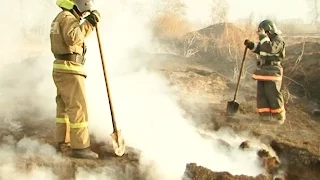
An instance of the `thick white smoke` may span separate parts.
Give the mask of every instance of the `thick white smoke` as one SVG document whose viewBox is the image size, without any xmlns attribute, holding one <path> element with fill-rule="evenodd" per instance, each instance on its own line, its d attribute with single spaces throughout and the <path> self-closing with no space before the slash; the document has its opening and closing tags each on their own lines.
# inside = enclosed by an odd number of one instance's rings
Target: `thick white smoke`
<svg viewBox="0 0 320 180">
<path fill-rule="evenodd" d="M 138 149 L 142 151 L 140 162 L 141 170 L 148 169 L 148 179 L 180 179 L 185 169 L 186 163 L 195 162 L 216 171 L 228 171 L 233 174 L 257 175 L 263 171 L 257 164 L 256 151 L 241 152 L 237 147 L 243 139 L 228 133 L 215 134 L 215 138 L 228 139 L 231 145 L 231 149 L 225 148 L 217 141 L 203 139 L 196 131 L 192 124 L 192 120 L 187 118 L 185 112 L 178 106 L 179 92 L 169 86 L 168 80 L 157 72 L 149 70 L 146 66 L 145 61 L 135 56 L 135 52 L 151 52 L 153 46 L 151 29 L 148 24 L 150 19 L 156 12 L 159 1 L 142 0 L 106 1 L 99 0 L 96 8 L 101 12 L 102 18 L 100 25 L 100 31 L 114 106 L 116 119 L 128 146 Z M 49 25 L 59 10 L 52 1 L 47 4 L 38 4 L 40 0 L 33 0 L 34 4 L 44 8 L 26 8 L 32 5 L 24 4 L 23 14 L 27 14 L 25 21 L 16 16 L 16 21 L 1 21 L 10 23 L 1 28 L 1 36 L 4 40 L 1 48 L 5 49 L 0 55 L 3 63 L 0 67 L 2 73 L 0 81 L 1 109 L 1 115 L 6 121 L 0 125 L 2 130 L 10 127 L 15 131 L 24 131 L 23 124 L 36 124 L 45 121 L 49 128 L 53 128 L 55 112 L 55 88 L 52 81 L 51 72 L 53 58 L 46 34 L 38 39 L 25 39 L 23 34 L 25 29 L 29 29 L 28 34 L 36 29 L 35 26 L 49 33 Z M 89 110 L 89 126 L 91 134 L 101 142 L 109 141 L 112 127 L 96 35 L 94 32 L 87 40 L 88 50 L 86 66 L 88 74 L 86 82 Z M 53 147 L 45 144 L 39 144 L 35 141 L 31 141 L 25 138 L 19 141 L 7 141 L 0 147 L 0 151 L 6 153 L 6 161 L 2 161 L 0 169 L 1 174 L 12 174 L 9 179 L 16 179 L 28 177 L 32 179 L 57 179 L 51 169 L 37 167 L 29 172 L 19 172 L 15 177 L 13 172 L 18 172 L 17 164 L 21 154 L 35 154 L 55 157 L 62 161 L 60 156 L 53 153 Z M 76 179 L 122 179 L 124 175 L 117 176 L 117 169 L 112 167 L 106 167 L 98 170 L 90 170 L 78 169 Z M 25 52 L 26 48 L 30 48 L 36 58 Z M 42 47 L 39 51 L 32 49 L 33 45 L 37 48 Z M 6 33 L 11 32 L 14 40 Z M 18 8 L 19 2 L 14 3 Z M 42 11 L 46 7 L 46 14 Z M 157 61 L 156 58 L 149 61 Z M 25 22 L 20 24 L 14 22 Z"/>
<path fill-rule="evenodd" d="M 134 51 L 141 51 L 150 52 L 151 40 L 151 32 L 148 26 L 149 18 L 154 14 L 156 9 L 152 1 L 144 1 L 140 0 L 137 7 L 137 2 L 128 1 L 124 4 L 118 3 L 101 3 L 100 7 L 106 7 L 102 14 L 101 33 L 107 67 L 109 74 L 111 93 L 114 104 L 115 116 L 127 142 L 127 145 L 142 150 L 141 164 L 149 167 L 151 163 L 155 168 L 150 175 L 150 179 L 179 179 L 184 171 L 186 163 L 195 162 L 217 171 L 228 171 L 234 174 L 240 174 L 257 175 L 263 171 L 258 167 L 255 152 L 243 152 L 237 149 L 242 140 L 238 139 L 235 149 L 230 151 L 220 148 L 220 144 L 202 138 L 197 133 L 189 120 L 184 117 L 184 112 L 178 105 L 178 94 L 169 86 L 169 82 L 157 72 L 147 70 L 145 64 L 134 56 Z M 108 105 L 96 37 L 90 36 L 87 67 L 90 73 L 87 82 L 90 112 L 90 131 L 101 141 L 110 141 L 108 135 L 113 131 L 109 114 Z M 103 14 L 107 12 L 110 7 L 116 12 L 109 17 Z M 221 138 L 226 138 L 229 134 L 224 134 Z M 155 58 L 149 61 L 156 61 Z"/>
<path fill-rule="evenodd" d="M 41 179 L 56 180 L 59 178 L 53 173 L 52 169 L 39 166 L 34 163 L 39 162 L 55 165 L 53 164 L 63 163 L 64 161 L 60 156 L 55 155 L 55 149 L 51 146 L 47 144 L 43 144 L 36 140 L 25 138 L 17 141 L 11 136 L 4 136 L 1 140 L 2 144 L 0 146 L 0 156 L 1 160 L 0 165 L 0 179 L 5 180 L 15 179 L 19 180 L 30 179 Z M 26 161 L 29 165 L 29 171 L 25 171 L 21 168 L 19 170 L 19 165 L 25 163 Z"/>
</svg>

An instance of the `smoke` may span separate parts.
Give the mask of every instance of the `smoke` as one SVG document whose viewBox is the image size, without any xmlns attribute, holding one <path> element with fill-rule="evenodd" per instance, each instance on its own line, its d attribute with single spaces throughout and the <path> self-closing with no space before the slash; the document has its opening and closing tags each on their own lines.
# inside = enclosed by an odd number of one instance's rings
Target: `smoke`
<svg viewBox="0 0 320 180">
<path fill-rule="evenodd" d="M 157 60 L 135 55 L 139 53 L 152 53 L 153 45 L 149 22 L 150 18 L 156 14 L 159 1 L 154 0 L 118 1 L 100 1 L 96 2 L 102 17 L 100 25 L 100 32 L 115 113 L 115 117 L 119 127 L 123 133 L 127 146 L 135 148 L 141 151 L 140 164 L 140 170 L 148 172 L 147 179 L 180 179 L 187 163 L 194 162 L 216 171 L 228 171 L 233 174 L 258 175 L 264 171 L 257 165 L 257 158 L 255 150 L 243 152 L 238 149 L 238 145 L 244 140 L 231 132 L 221 132 L 212 139 L 204 139 L 196 130 L 191 119 L 187 119 L 187 113 L 179 107 L 178 102 L 181 98 L 178 90 L 169 86 L 170 82 L 160 73 L 150 69 L 147 65 Z M 25 4 L 19 6 L 24 8 L 23 14 L 28 14 L 26 20 L 21 20 L 21 16 L 14 17 L 20 24 L 13 21 L 1 21 L 9 23 L 1 30 L 2 46 L 3 50 L 0 56 L 4 63 L 0 67 L 2 74 L 0 78 L 1 115 L 6 120 L 1 123 L 0 129 L 4 129 L 4 133 L 26 133 L 28 127 L 44 123 L 43 131 L 36 129 L 30 134 L 40 138 L 53 136 L 53 128 L 55 112 L 55 88 L 51 78 L 52 63 L 53 59 L 47 37 L 49 32 L 49 25 L 56 14 L 59 10 L 52 1 L 45 4 L 36 5 L 44 8 L 33 8 Z M 0 179 L 21 179 L 25 178 L 36 179 L 58 179 L 53 164 L 66 163 L 60 155 L 55 154 L 54 149 L 51 145 L 26 138 L 16 141 L 11 138 L 0 147 L 2 161 L 0 169 Z M 86 82 L 89 112 L 89 128 L 92 135 L 100 142 L 110 142 L 110 135 L 113 131 L 96 35 L 95 31 L 87 40 L 88 49 L 86 67 L 88 74 Z M 94 169 L 77 168 L 76 179 L 131 179 L 130 174 L 119 173 L 119 167 L 108 165 L 101 168 Z M 21 158 L 32 161 L 36 157 L 42 159 L 49 167 L 45 167 L 37 164 L 33 165 L 29 172 L 19 172 L 19 162 Z M 216 139 L 227 139 L 231 146 L 227 149 Z M 37 36 L 31 36 L 32 32 L 48 32 Z M 38 56 L 32 57 L 30 51 Z M 6 36 L 8 31 L 13 36 Z M 18 7 L 18 2 L 12 4 Z M 25 38 L 25 33 L 31 35 Z M 42 12 L 46 7 L 46 13 Z"/>
<path fill-rule="evenodd" d="M 51 168 L 42 167 L 35 164 L 36 162 L 40 162 L 44 164 L 51 164 L 61 163 L 65 161 L 59 156 L 55 155 L 55 149 L 51 146 L 47 144 L 41 144 L 39 141 L 28 138 L 23 138 L 17 142 L 12 136 L 4 136 L 1 141 L 0 150 L 0 156 L 1 160 L 0 165 L 0 179 L 5 180 L 15 179 L 19 180 L 28 179 L 39 179 L 58 180 L 57 176 L 53 172 Z M 28 164 L 29 168 L 26 172 L 24 168 L 18 168 L 26 164 Z"/>
<path fill-rule="evenodd" d="M 231 151 L 221 148 L 218 142 L 204 139 L 196 132 L 191 120 L 186 118 L 185 112 L 178 106 L 179 92 L 169 86 L 169 82 L 163 75 L 147 68 L 148 64 L 135 56 L 134 51 L 150 52 L 151 40 L 151 34 L 147 19 L 157 12 L 155 8 L 152 12 L 153 1 L 144 2 L 139 0 L 139 6 L 136 6 L 136 2 L 126 2 L 119 11 L 101 23 L 101 33 L 110 83 L 111 94 L 115 112 L 115 117 L 128 145 L 142 151 L 141 161 L 141 169 L 147 168 L 150 172 L 148 179 L 180 179 L 185 169 L 185 165 L 190 162 L 196 162 L 215 171 L 228 171 L 234 174 L 240 174 L 257 175 L 263 171 L 257 164 L 256 151 L 244 152 L 238 150 L 238 146 L 241 142 L 240 138 Z M 89 50 L 87 66 L 90 72 L 87 82 L 90 112 L 90 129 L 99 141 L 109 141 L 108 135 L 112 133 L 112 128 L 106 93 L 96 38 L 94 34 L 88 41 Z M 100 7 L 110 7 L 110 3 L 101 3 Z M 223 134 L 220 138 L 227 138 L 230 134 Z M 115 12 L 118 6 L 116 5 L 111 7 Z M 150 11 L 142 11 L 148 8 Z M 148 61 L 156 61 L 155 58 Z"/>
</svg>

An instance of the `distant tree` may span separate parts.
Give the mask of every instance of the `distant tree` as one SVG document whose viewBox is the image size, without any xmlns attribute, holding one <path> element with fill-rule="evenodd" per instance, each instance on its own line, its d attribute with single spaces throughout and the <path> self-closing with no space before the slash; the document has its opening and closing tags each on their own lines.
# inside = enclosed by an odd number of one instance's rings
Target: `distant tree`
<svg viewBox="0 0 320 180">
<path fill-rule="evenodd" d="M 319 24 L 319 19 L 320 15 L 319 8 L 319 0 L 306 0 L 310 8 L 310 12 L 309 12 L 312 19 L 312 23 L 315 24 Z"/>
<path fill-rule="evenodd" d="M 256 20 L 255 22 L 256 16 L 257 15 L 253 12 L 252 11 L 249 15 L 243 18 L 238 18 L 237 21 L 233 24 L 238 24 L 236 25 L 240 26 L 245 29 L 250 31 L 256 28 L 257 24 Z"/>
<path fill-rule="evenodd" d="M 183 2 L 182 0 L 161 0 L 160 3 L 159 10 L 158 8 L 158 13 L 168 13 L 173 14 L 180 17 L 185 15 L 186 13 L 186 6 Z"/>
<path fill-rule="evenodd" d="M 186 6 L 182 0 L 159 0 L 159 2 L 157 12 L 155 16 L 152 20 L 153 24 L 153 32 L 155 36 L 160 37 L 175 38 L 179 38 L 181 37 L 188 32 L 189 32 L 190 28 L 185 15 L 186 15 Z"/>
<path fill-rule="evenodd" d="M 255 18 L 255 14 L 256 13 L 252 12 L 248 15 L 246 22 L 247 27 L 250 27 L 255 26 L 254 22 Z"/>
<path fill-rule="evenodd" d="M 228 0 L 213 0 L 212 15 L 212 19 L 213 23 L 223 23 L 227 22 L 228 18 L 229 9 L 229 5 L 227 1 Z"/>
</svg>

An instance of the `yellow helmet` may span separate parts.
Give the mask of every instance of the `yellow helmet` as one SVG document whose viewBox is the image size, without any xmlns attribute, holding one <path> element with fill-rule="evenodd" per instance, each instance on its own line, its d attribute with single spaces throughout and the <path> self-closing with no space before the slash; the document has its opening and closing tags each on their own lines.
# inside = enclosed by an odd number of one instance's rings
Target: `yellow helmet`
<svg viewBox="0 0 320 180">
<path fill-rule="evenodd" d="M 57 0 L 56 3 L 59 7 L 64 8 L 68 10 L 74 9 L 73 8 L 74 4 L 74 0 Z"/>
</svg>

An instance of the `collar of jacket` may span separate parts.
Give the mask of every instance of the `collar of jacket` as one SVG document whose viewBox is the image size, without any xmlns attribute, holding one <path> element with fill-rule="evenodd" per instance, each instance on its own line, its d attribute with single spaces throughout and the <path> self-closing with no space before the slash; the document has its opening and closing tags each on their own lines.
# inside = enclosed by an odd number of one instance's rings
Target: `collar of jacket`
<svg viewBox="0 0 320 180">
<path fill-rule="evenodd" d="M 280 35 L 278 35 L 274 33 L 275 34 L 270 34 L 269 37 L 271 41 L 275 39 L 276 38 L 278 38 L 276 37 Z"/>
<path fill-rule="evenodd" d="M 68 11 L 72 13 L 76 18 L 77 20 L 81 21 L 81 18 L 80 15 L 77 13 L 78 12 L 73 9 L 69 10 L 64 8 L 60 8 L 64 11 Z"/>
<path fill-rule="evenodd" d="M 80 21 L 81 19 L 81 18 L 77 12 L 73 9 L 69 11 L 76 17 L 76 19 Z"/>
</svg>

